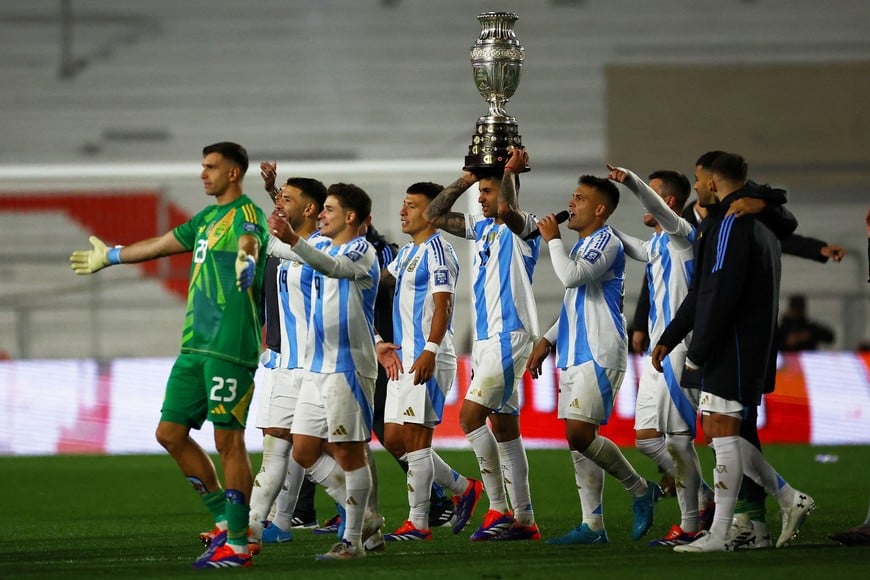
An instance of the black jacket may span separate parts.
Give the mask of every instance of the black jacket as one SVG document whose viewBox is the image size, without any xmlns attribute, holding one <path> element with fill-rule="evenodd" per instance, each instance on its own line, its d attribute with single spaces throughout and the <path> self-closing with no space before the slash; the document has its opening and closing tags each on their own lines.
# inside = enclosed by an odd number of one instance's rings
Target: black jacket
<svg viewBox="0 0 870 580">
<path fill-rule="evenodd" d="M 710 209 L 708 217 L 701 226 L 695 250 L 695 273 L 687 296 L 658 343 L 673 348 L 691 329 L 693 336 L 687 355 L 692 362 L 703 367 L 703 384 L 726 386 L 734 389 L 732 397 L 747 405 L 760 404 L 762 394 L 772 386 L 775 370 L 774 336 L 777 323 L 780 271 L 780 246 L 770 229 L 754 216 L 724 217 L 731 202 L 747 194 L 744 187 Z"/>
</svg>

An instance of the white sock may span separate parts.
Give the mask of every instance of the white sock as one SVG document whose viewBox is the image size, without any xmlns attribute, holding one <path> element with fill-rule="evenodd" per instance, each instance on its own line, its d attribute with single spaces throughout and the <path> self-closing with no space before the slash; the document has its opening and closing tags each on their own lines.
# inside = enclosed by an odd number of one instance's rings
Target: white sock
<svg viewBox="0 0 870 580">
<path fill-rule="evenodd" d="M 639 475 L 626 459 L 617 446 L 610 440 L 600 435 L 597 435 L 583 453 L 586 457 L 590 459 L 619 481 L 627 491 L 635 497 L 639 497 L 647 493 L 648 489 L 646 480 Z"/>
<path fill-rule="evenodd" d="M 599 531 L 604 528 L 603 519 L 603 502 L 604 470 L 577 450 L 572 450 L 571 454 L 573 465 L 576 485 L 580 500 L 582 522 L 587 524 L 594 531 Z"/>
<path fill-rule="evenodd" d="M 636 439 L 636 445 L 638 450 L 651 459 L 668 475 L 675 477 L 675 467 L 673 459 L 667 449 L 665 437 L 663 435 L 652 438 L 644 439 Z"/>
<path fill-rule="evenodd" d="M 357 469 L 345 472 L 346 490 L 346 498 L 343 503 L 346 514 L 345 530 L 343 538 L 353 545 L 358 545 L 361 539 L 368 498 L 370 497 L 372 484 L 370 467 L 366 465 Z"/>
<path fill-rule="evenodd" d="M 741 456 L 741 438 L 738 436 L 714 437 L 711 444 L 715 452 L 716 464 L 713 475 L 714 489 L 716 508 L 710 534 L 717 539 L 726 539 L 731 527 L 735 506 L 743 475 Z"/>
<path fill-rule="evenodd" d="M 775 470 L 767 461 L 759 450 L 748 441 L 741 437 L 740 442 L 741 448 L 742 468 L 745 475 L 763 487 L 770 494 L 776 498 L 781 508 L 786 508 L 790 506 L 794 498 L 795 491 Z"/>
<path fill-rule="evenodd" d="M 675 434 L 667 436 L 667 448 L 673 459 L 674 469 L 675 489 L 681 514 L 680 528 L 685 532 L 696 532 L 700 529 L 699 518 L 699 505 L 698 500 L 700 484 L 700 466 L 698 457 L 693 444 L 693 438 L 687 434 Z"/>
<path fill-rule="evenodd" d="M 461 495 L 467 489 L 468 483 L 468 479 L 454 470 L 433 450 L 432 451 L 434 481 L 451 492 L 452 495 Z"/>
<path fill-rule="evenodd" d="M 346 499 L 345 478 L 345 474 L 332 457 L 326 454 L 322 454 L 318 459 L 306 472 L 312 481 L 322 486 L 331 498 L 340 505 L 344 505 Z"/>
<path fill-rule="evenodd" d="M 534 513 L 531 502 L 529 482 L 529 470 L 527 456 L 522 441 L 522 436 L 513 440 L 497 443 L 499 452 L 504 468 L 504 478 L 511 504 L 514 510 L 514 516 L 520 526 L 532 526 L 535 522 Z"/>
<path fill-rule="evenodd" d="M 267 435 L 263 439 L 263 456 L 261 469 L 254 480 L 250 501 L 249 523 L 253 536 L 259 539 L 263 526 L 262 521 L 266 519 L 274 501 L 280 492 L 287 473 L 287 466 L 291 443 L 284 439 Z"/>
<path fill-rule="evenodd" d="M 408 500 L 410 509 L 408 518 L 418 530 L 430 529 L 428 521 L 431 489 L 434 478 L 433 458 L 431 448 L 425 448 L 420 450 L 407 453 L 408 469 L 407 478 Z"/>
<path fill-rule="evenodd" d="M 482 480 L 490 505 L 489 509 L 504 512 L 508 510 L 504 486 L 504 482 L 497 443 L 492 433 L 486 424 L 466 435 L 476 456 L 479 465 Z"/>
<path fill-rule="evenodd" d="M 276 499 L 274 508 L 275 514 L 272 520 L 273 524 L 284 530 L 289 530 L 292 526 L 292 520 L 295 510 L 300 490 L 305 477 L 305 471 L 291 456 L 288 461 L 287 468 L 287 475 L 284 482 L 283 488 Z"/>
<path fill-rule="evenodd" d="M 371 490 L 368 500 L 369 509 L 376 513 L 380 513 L 379 499 L 378 494 L 378 478 L 377 469 L 373 453 L 369 444 L 365 445 L 367 459 L 371 476 L 372 483 Z"/>
</svg>

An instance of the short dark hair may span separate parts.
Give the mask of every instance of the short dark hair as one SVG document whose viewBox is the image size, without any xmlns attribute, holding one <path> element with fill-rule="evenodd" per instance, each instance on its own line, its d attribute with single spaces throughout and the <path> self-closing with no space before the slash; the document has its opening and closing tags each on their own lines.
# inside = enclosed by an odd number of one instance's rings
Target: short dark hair
<svg viewBox="0 0 870 580">
<path fill-rule="evenodd" d="M 700 156 L 696 162 L 695 165 L 703 168 L 708 170 L 712 168 L 713 162 L 720 156 L 725 154 L 725 152 L 720 150 L 715 150 L 713 151 L 709 151 Z"/>
<path fill-rule="evenodd" d="M 472 172 L 479 181 L 486 179 L 493 179 L 500 182 L 504 176 L 504 167 L 499 167 L 495 166 L 490 168 L 480 168 L 476 169 Z M 519 192 L 520 186 L 520 176 L 518 173 L 514 173 L 516 188 L 517 192 Z"/>
<path fill-rule="evenodd" d="M 578 181 L 578 185 L 587 185 L 599 191 L 605 197 L 605 204 L 608 208 L 611 214 L 614 212 L 619 202 L 619 192 L 615 184 L 610 179 L 602 178 L 586 174 L 588 175 L 581 175 Z"/>
<path fill-rule="evenodd" d="M 327 192 L 327 196 L 333 196 L 337 198 L 343 209 L 354 211 L 357 216 L 357 223 L 362 224 L 371 214 L 371 199 L 367 193 L 359 187 L 353 184 L 336 183 L 329 186 Z"/>
<path fill-rule="evenodd" d="M 304 196 L 308 198 L 316 204 L 318 209 L 318 213 L 323 210 L 323 205 L 327 195 L 327 190 L 325 185 L 317 179 L 300 177 L 291 177 L 286 180 L 286 185 L 299 189 Z"/>
<path fill-rule="evenodd" d="M 685 205 L 687 200 L 691 193 L 692 189 L 689 179 L 683 174 L 679 172 L 670 170 L 657 170 L 649 175 L 648 180 L 658 179 L 663 182 L 666 195 L 674 196 L 676 200 L 676 207 L 681 208 Z"/>
<path fill-rule="evenodd" d="M 229 160 L 240 168 L 242 175 L 246 173 L 249 163 L 248 155 L 246 149 L 237 143 L 229 142 L 219 142 L 207 146 L 203 148 L 203 157 L 213 153 L 217 153 Z"/>
<path fill-rule="evenodd" d="M 748 165 L 744 158 L 738 154 L 732 153 L 725 153 L 717 158 L 714 162 L 711 169 L 713 173 L 717 174 L 728 180 L 741 182 L 747 180 L 748 170 Z"/>
<path fill-rule="evenodd" d="M 434 199 L 444 188 L 442 185 L 432 182 L 417 182 L 407 188 L 406 193 L 411 194 L 418 194 L 426 196 L 430 200 Z"/>
</svg>

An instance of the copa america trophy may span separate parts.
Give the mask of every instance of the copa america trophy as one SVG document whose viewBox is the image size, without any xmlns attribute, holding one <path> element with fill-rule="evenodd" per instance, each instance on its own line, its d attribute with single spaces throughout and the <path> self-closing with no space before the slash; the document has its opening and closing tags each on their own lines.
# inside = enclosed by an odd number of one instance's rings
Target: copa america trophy
<svg viewBox="0 0 870 580">
<path fill-rule="evenodd" d="M 503 168 L 509 156 L 509 147 L 522 147 L 516 119 L 505 112 L 504 106 L 519 85 L 525 54 L 524 48 L 516 37 L 513 28 L 519 15 L 509 12 L 485 12 L 477 16 L 481 26 L 480 35 L 469 52 L 475 83 L 480 93 L 489 104 L 489 114 L 477 119 L 476 131 L 466 157 L 464 170 L 475 172 Z"/>
</svg>

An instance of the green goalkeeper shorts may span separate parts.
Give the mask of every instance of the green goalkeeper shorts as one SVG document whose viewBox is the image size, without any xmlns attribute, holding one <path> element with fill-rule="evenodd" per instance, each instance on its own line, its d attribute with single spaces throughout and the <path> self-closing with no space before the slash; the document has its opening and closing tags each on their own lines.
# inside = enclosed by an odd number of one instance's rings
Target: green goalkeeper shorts
<svg viewBox="0 0 870 580">
<path fill-rule="evenodd" d="M 244 429 L 254 390 L 254 375 L 256 370 L 214 357 L 181 353 L 173 366 L 167 383 L 164 401 L 161 411 L 161 420 L 199 429 L 207 418 L 217 429 L 237 430 Z"/>
</svg>

